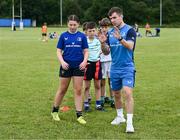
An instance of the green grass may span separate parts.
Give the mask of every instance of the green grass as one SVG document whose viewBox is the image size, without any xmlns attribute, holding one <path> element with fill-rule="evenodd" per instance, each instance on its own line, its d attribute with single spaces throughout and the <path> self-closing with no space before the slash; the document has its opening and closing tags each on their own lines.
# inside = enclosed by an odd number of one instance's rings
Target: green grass
<svg viewBox="0 0 180 140">
<path fill-rule="evenodd" d="M 100 112 L 94 111 L 85 115 L 85 119 L 87 120 L 87 125 L 83 126 L 77 123 L 76 120 L 72 90 L 72 85 L 70 86 L 64 101 L 62 105 L 67 105 L 71 107 L 71 111 L 64 113 L 59 113 L 62 121 L 58 122 L 53 122 L 50 113 L 55 93 L 59 83 L 58 73 L 59 67 L 59 63 L 56 56 L 56 48 L 57 40 L 49 40 L 48 43 L 42 42 L 38 39 L 41 37 L 40 28 L 27 28 L 23 31 L 12 32 L 9 28 L 0 28 L 0 139 L 72 139 L 180 139 L 180 67 L 180 28 L 164 28 L 162 29 L 160 38 L 138 38 L 135 53 L 135 59 L 137 72 L 136 79 L 136 86 L 134 92 L 135 103 L 134 124 L 136 132 L 130 135 L 125 133 L 125 124 L 118 126 L 111 126 L 110 123 L 116 114 L 115 110 L 110 108 L 108 105 L 106 108 L 107 112 Z M 59 33 L 66 29 L 50 28 L 49 31 L 56 31 Z M 94 108 L 94 101 L 91 106 Z M 92 94 L 95 92 L 91 89 Z"/>
</svg>

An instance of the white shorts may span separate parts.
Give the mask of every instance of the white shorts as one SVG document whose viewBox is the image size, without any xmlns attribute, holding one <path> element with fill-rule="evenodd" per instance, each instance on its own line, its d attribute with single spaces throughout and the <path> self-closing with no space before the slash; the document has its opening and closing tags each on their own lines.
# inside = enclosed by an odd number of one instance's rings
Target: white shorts
<svg viewBox="0 0 180 140">
<path fill-rule="evenodd" d="M 102 72 L 102 77 L 103 79 L 108 78 L 110 78 L 110 73 L 111 61 L 107 61 L 109 62 L 101 62 Z"/>
</svg>

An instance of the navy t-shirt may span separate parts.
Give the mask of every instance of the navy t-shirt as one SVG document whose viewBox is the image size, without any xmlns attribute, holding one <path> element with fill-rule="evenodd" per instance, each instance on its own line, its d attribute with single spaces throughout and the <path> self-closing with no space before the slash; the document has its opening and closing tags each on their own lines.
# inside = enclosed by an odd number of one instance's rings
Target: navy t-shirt
<svg viewBox="0 0 180 140">
<path fill-rule="evenodd" d="M 80 32 L 79 31 L 75 33 L 71 33 L 67 31 L 63 33 L 62 33 L 60 37 L 58 42 L 57 47 L 58 48 L 62 50 L 63 50 L 63 55 L 62 55 L 65 62 L 67 62 L 69 64 L 70 68 L 75 68 L 79 67 L 80 63 L 83 61 L 84 57 L 83 50 L 89 47 L 88 46 L 86 35 Z"/>
</svg>

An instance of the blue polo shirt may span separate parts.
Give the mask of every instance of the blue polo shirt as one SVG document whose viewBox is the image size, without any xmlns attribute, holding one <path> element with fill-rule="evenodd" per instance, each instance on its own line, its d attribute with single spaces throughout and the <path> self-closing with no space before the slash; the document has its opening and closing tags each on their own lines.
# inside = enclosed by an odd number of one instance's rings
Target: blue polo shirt
<svg viewBox="0 0 180 140">
<path fill-rule="evenodd" d="M 129 72 L 133 72 L 135 70 L 134 61 L 134 52 L 136 41 L 136 33 L 132 27 L 126 24 L 121 28 L 120 27 L 119 31 L 122 37 L 127 41 L 133 41 L 134 43 L 133 51 L 123 46 L 118 39 L 114 37 L 113 32 L 114 34 L 114 28 L 110 29 L 108 32 L 109 37 L 108 38 L 107 42 L 109 45 L 111 49 L 112 62 L 111 69 L 111 78 L 116 77 L 114 78 L 119 77 L 119 73 L 120 75 L 124 74 L 123 75 Z"/>
<path fill-rule="evenodd" d="M 88 48 L 87 38 L 86 38 L 85 34 L 78 31 L 75 33 L 71 33 L 67 31 L 63 33 L 62 33 L 60 37 L 58 42 L 57 47 L 58 48 L 64 51 L 62 56 L 65 62 L 67 62 L 69 64 L 70 68 L 75 68 L 79 67 L 80 63 L 84 60 L 84 56 L 83 51 L 84 49 Z"/>
</svg>

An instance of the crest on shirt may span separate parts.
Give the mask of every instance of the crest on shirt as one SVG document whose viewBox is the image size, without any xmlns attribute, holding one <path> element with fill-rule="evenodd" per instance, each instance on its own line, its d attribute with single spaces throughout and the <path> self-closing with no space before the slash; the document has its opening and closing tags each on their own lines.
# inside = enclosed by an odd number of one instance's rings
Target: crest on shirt
<svg viewBox="0 0 180 140">
<path fill-rule="evenodd" d="M 68 40 L 68 37 L 63 38 L 66 40 Z"/>
<path fill-rule="evenodd" d="M 109 36 L 110 37 L 114 37 L 113 34 L 113 32 L 111 32 Z"/>
<path fill-rule="evenodd" d="M 82 39 L 83 38 L 79 37 L 78 36 L 77 41 L 82 41 Z"/>
<path fill-rule="evenodd" d="M 125 37 L 125 32 L 122 32 L 121 35 L 123 37 Z"/>
</svg>

